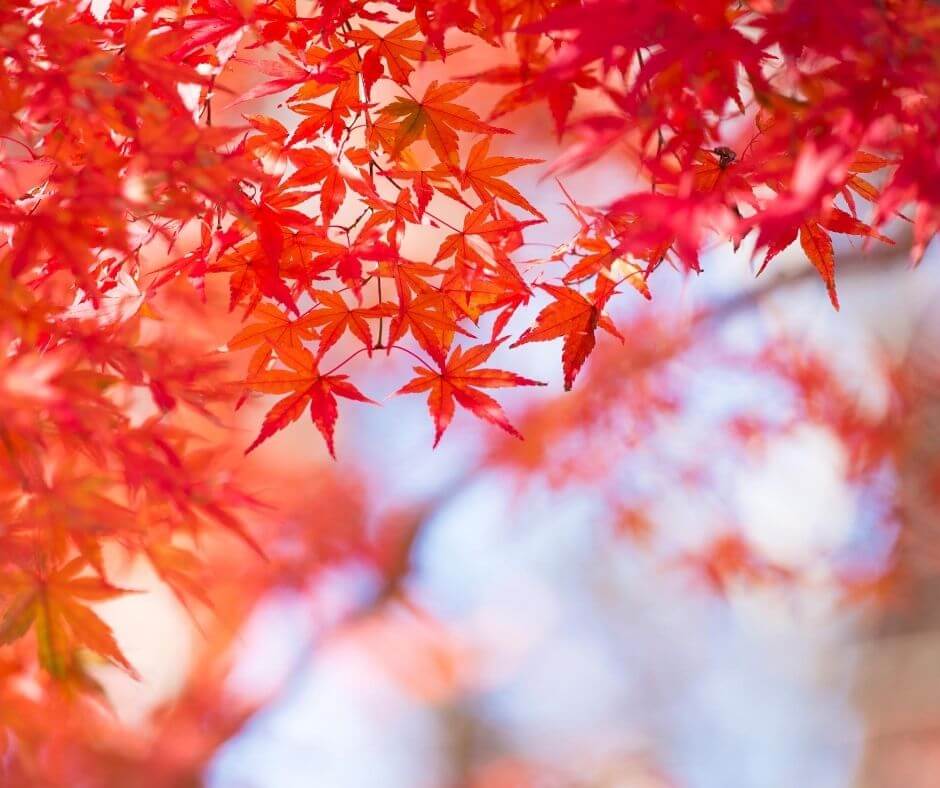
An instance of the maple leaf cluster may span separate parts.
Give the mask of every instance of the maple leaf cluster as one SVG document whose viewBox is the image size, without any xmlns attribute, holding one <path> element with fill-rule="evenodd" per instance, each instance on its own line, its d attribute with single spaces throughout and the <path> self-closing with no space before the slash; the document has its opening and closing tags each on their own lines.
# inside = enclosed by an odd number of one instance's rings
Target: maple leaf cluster
<svg viewBox="0 0 940 788">
<path fill-rule="evenodd" d="M 414 18 L 398 23 L 397 12 L 347 7 L 305 23 L 316 36 L 271 40 L 266 17 L 248 25 L 264 44 L 280 46 L 279 61 L 249 59 L 273 77 L 235 100 L 287 94 L 280 106 L 295 117 L 248 116 L 253 130 L 244 141 L 264 171 L 249 223 L 233 223 L 228 231 L 240 236 L 209 269 L 231 272 L 232 306 L 275 302 L 289 331 L 266 335 L 252 362 L 247 388 L 271 393 L 272 378 L 260 368 L 272 359 L 298 370 L 298 358 L 290 359 L 294 328 L 329 326 L 300 375 L 265 420 L 260 441 L 300 416 L 304 400 L 331 450 L 337 413 L 331 372 L 319 373 L 322 355 L 347 331 L 370 356 L 375 348 L 420 354 L 425 371 L 398 393 L 427 391 L 426 373 L 436 377 L 439 391 L 449 390 L 447 353 L 474 338 L 481 319 L 491 316 L 488 346 L 501 340 L 515 312 L 538 293 L 552 299 L 510 346 L 561 338 L 565 389 L 569 389 L 594 347 L 598 328 L 624 340 L 605 311 L 624 282 L 649 299 L 649 276 L 664 262 L 700 272 L 700 248 L 711 238 L 726 239 L 736 250 L 746 239 L 762 270 L 796 239 L 838 308 L 833 233 L 893 244 L 879 229 L 913 209 L 915 260 L 937 228 L 935 138 L 938 118 L 936 47 L 927 44 L 936 10 L 920 2 L 818 9 L 811 3 L 769 4 L 601 2 L 459 8 L 453 4 L 416 5 Z M 649 187 L 602 206 L 585 205 L 563 192 L 579 230 L 546 258 L 519 260 L 525 228 L 546 218 L 505 176 L 536 160 L 491 154 L 491 148 L 510 130 L 493 125 L 468 104 L 469 81 L 432 81 L 421 91 L 412 86 L 424 62 L 454 60 L 481 45 L 502 44 L 517 63 L 475 73 L 472 79 L 511 87 L 496 101 L 490 119 L 509 117 L 523 107 L 545 100 L 560 138 L 575 140 L 552 166 L 559 173 L 587 166 L 607 152 L 632 158 Z M 405 253 L 418 227 L 439 230 L 438 253 L 416 261 Z M 457 403 L 512 432 L 504 417 L 492 418 L 494 403 L 463 395 Z M 429 398 L 438 441 L 450 417 L 448 397 Z M 366 402 L 366 396 L 346 381 L 337 395 Z M 447 49 L 444 35 L 450 31 L 469 44 Z M 630 19 L 629 32 L 608 24 L 610 18 Z M 868 222 L 859 217 L 862 202 L 870 205 Z M 310 200 L 315 212 L 294 209 Z"/>
</svg>

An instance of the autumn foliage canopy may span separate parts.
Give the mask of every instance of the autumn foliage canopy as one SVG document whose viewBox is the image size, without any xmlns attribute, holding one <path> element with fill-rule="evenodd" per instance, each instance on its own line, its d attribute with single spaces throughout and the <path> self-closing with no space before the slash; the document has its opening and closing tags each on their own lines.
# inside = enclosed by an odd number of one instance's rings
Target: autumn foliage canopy
<svg viewBox="0 0 940 788">
<path fill-rule="evenodd" d="M 223 663 L 238 623 L 272 587 L 302 587 L 322 567 L 358 560 L 381 577 L 375 602 L 395 596 L 408 569 L 409 540 L 429 507 L 392 512 L 368 529 L 358 482 L 324 468 L 273 470 L 256 457 L 282 455 L 299 420 L 311 419 L 330 454 L 343 457 L 346 414 L 395 396 L 421 398 L 427 405 L 426 446 L 446 444 L 450 426 L 468 414 L 492 425 L 480 467 L 594 485 L 635 538 L 649 529 L 639 502 L 615 499 L 610 463 L 679 409 L 683 385 L 662 366 L 693 353 L 710 315 L 674 320 L 657 309 L 657 284 L 670 267 L 701 283 L 718 247 L 767 282 L 792 244 L 838 310 L 840 252 L 846 239 L 873 261 L 893 244 L 917 264 L 940 225 L 940 6 L 927 0 L 384 0 L 7 0 L 0 10 L 0 469 L 0 781 L 12 785 L 145 785 L 186 785 L 260 704 L 225 700 Z M 95 605 L 132 594 L 117 578 L 140 562 L 200 621 L 208 646 L 176 700 L 146 733 L 129 733 L 102 708 L 101 671 L 136 672 Z M 886 461 L 896 411 L 868 419 L 825 366 L 780 342 L 748 361 L 788 385 L 801 418 L 822 420 L 856 448 L 852 472 L 860 479 Z M 721 589 L 732 574 L 760 581 L 784 576 L 727 535 L 695 560 L 710 585 Z M 631 173 L 611 200 L 569 187 L 569 178 L 615 159 Z M 505 412 L 507 388 L 549 387 L 517 420 Z M 567 454 L 574 434 L 623 438 L 590 456 Z M 531 345 L 555 340 L 559 361 L 532 378 Z M 725 426 L 730 436 L 785 428 L 739 418 Z M 312 502 L 329 509 L 330 526 L 310 514 Z"/>
</svg>

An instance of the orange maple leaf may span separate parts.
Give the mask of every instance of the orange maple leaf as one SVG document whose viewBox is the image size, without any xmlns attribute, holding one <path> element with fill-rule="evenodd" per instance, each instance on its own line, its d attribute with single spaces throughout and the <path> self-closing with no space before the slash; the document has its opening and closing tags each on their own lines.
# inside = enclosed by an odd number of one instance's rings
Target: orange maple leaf
<svg viewBox="0 0 940 788">
<path fill-rule="evenodd" d="M 321 359 L 327 350 L 335 344 L 347 330 L 363 343 L 370 355 L 374 346 L 371 330 L 367 318 L 377 318 L 394 314 L 395 308 L 390 304 L 378 305 L 366 308 L 350 308 L 341 294 L 337 292 L 316 290 L 310 291 L 319 303 L 308 314 L 313 325 L 322 326 L 320 342 L 317 354 Z"/>
<path fill-rule="evenodd" d="M 501 179 L 502 176 L 525 165 L 541 163 L 541 159 L 507 157 L 503 156 L 487 156 L 492 137 L 485 137 L 476 143 L 471 150 L 466 166 L 460 176 L 460 184 L 463 189 L 470 187 L 482 201 L 487 202 L 497 197 L 522 208 L 543 220 L 546 218 L 515 188 Z"/>
<path fill-rule="evenodd" d="M 486 362 L 499 345 L 500 340 L 469 348 L 465 351 L 460 347 L 455 348 L 446 363 L 437 371 L 423 367 L 413 367 L 418 376 L 398 390 L 397 394 L 411 394 L 428 392 L 428 407 L 435 424 L 435 448 L 452 419 L 455 411 L 455 401 L 478 417 L 500 427 L 516 437 L 522 437 L 509 421 L 498 402 L 478 389 L 546 385 L 541 382 L 528 379 L 507 371 L 477 367 Z"/>
<path fill-rule="evenodd" d="M 293 150 L 289 153 L 291 161 L 298 169 L 281 185 L 282 190 L 298 186 L 306 186 L 317 182 L 321 183 L 320 198 L 320 205 L 323 224 L 328 225 L 341 206 L 346 196 L 346 187 L 344 179 L 334 158 L 323 149 L 316 147 Z"/>
<path fill-rule="evenodd" d="M 563 354 L 562 358 L 565 383 L 565 390 L 570 390 L 575 377 L 594 347 L 596 327 L 600 327 L 623 341 L 622 336 L 608 317 L 602 313 L 603 304 L 612 292 L 609 283 L 603 288 L 598 287 L 599 293 L 590 299 L 575 290 L 563 286 L 544 284 L 539 286 L 550 293 L 555 300 L 542 309 L 536 319 L 536 324 L 524 332 L 511 348 L 531 342 L 552 340 L 564 336 Z"/>
<path fill-rule="evenodd" d="M 246 382 L 251 389 L 270 394 L 288 394 L 271 408 L 266 415 L 258 436 L 245 453 L 250 452 L 272 435 L 298 419 L 309 403 L 312 420 L 325 439 L 330 454 L 335 457 L 333 434 L 338 415 L 336 396 L 367 403 L 373 402 L 347 381 L 347 375 L 321 374 L 318 370 L 315 358 L 309 350 L 303 348 L 297 352 L 279 352 L 279 357 L 288 365 L 289 369 L 264 370 L 249 378 Z"/>
<path fill-rule="evenodd" d="M 578 246 L 588 252 L 565 275 L 563 281 L 568 284 L 586 280 L 597 274 L 603 274 L 614 281 L 625 280 L 647 299 L 651 299 L 651 295 L 645 274 L 645 269 L 640 266 L 637 259 L 625 254 L 611 244 L 604 238 L 583 237 L 578 239 Z"/>
<path fill-rule="evenodd" d="M 807 257 L 819 273 L 825 283 L 833 307 L 838 311 L 839 303 L 835 283 L 835 265 L 832 240 L 828 234 L 818 223 L 811 221 L 800 225 L 799 236 L 800 244 Z"/>
<path fill-rule="evenodd" d="M 533 224 L 537 224 L 539 220 L 518 221 L 512 218 L 492 218 L 495 203 L 491 200 L 484 203 L 465 215 L 462 229 L 447 236 L 441 244 L 434 260 L 435 264 L 455 254 L 458 263 L 469 261 L 485 266 L 491 263 L 474 245 L 471 236 L 476 236 L 490 243 L 494 243 L 506 234 L 515 233 Z"/>
<path fill-rule="evenodd" d="M 482 121 L 476 113 L 466 107 L 453 103 L 454 99 L 466 92 L 471 86 L 471 82 L 456 82 L 440 85 L 435 81 L 430 84 L 421 101 L 400 96 L 381 111 L 384 118 L 398 118 L 391 157 L 396 158 L 412 143 L 424 137 L 442 162 L 456 165 L 458 160 L 458 140 L 456 130 L 486 134 L 509 134 L 509 130 L 493 126 Z"/>
<path fill-rule="evenodd" d="M 827 212 L 816 220 L 808 220 L 796 227 L 786 228 L 770 241 L 764 261 L 758 273 L 762 272 L 773 258 L 791 244 L 799 234 L 800 245 L 809 260 L 817 270 L 825 283 L 831 301 L 835 309 L 840 309 L 835 282 L 835 260 L 832 241 L 828 231 L 875 239 L 890 245 L 894 244 L 893 240 L 880 234 L 870 226 L 838 208 L 831 207 Z"/>
<path fill-rule="evenodd" d="M 261 303 L 252 314 L 259 320 L 243 327 L 227 344 L 228 350 L 240 350 L 258 346 L 249 364 L 249 375 L 253 375 L 264 368 L 274 350 L 282 348 L 289 352 L 298 352 L 302 347 L 302 340 L 316 339 L 317 333 L 312 327 L 312 316 L 310 312 L 295 320 L 273 304 Z"/>
<path fill-rule="evenodd" d="M 57 678 L 64 678 L 72 667 L 76 648 L 83 646 L 108 660 L 136 678 L 137 674 L 122 653 L 115 640 L 109 626 L 88 607 L 78 601 L 99 601 L 113 598 L 131 592 L 114 586 L 97 576 L 77 576 L 87 563 L 85 557 L 77 557 L 48 575 L 36 574 L 15 570 L 5 576 L 3 590 L 12 594 L 0 623 L 0 645 L 8 644 L 22 637 L 31 627 L 35 626 L 39 659 L 42 666 Z"/>
<path fill-rule="evenodd" d="M 470 333 L 458 325 L 455 313 L 456 309 L 446 295 L 435 289 L 430 288 L 415 296 L 406 294 L 404 299 L 399 302 L 398 311 L 391 322 L 388 343 L 389 349 L 410 330 L 412 335 L 421 347 L 438 364 L 444 364 L 445 355 L 451 344 L 456 333 L 471 337 Z"/>
<path fill-rule="evenodd" d="M 382 73 L 381 60 L 385 60 L 390 78 L 401 85 L 407 85 L 414 67 L 410 61 L 428 61 L 440 59 L 440 53 L 430 48 L 420 39 L 413 38 L 419 31 L 419 24 L 414 20 L 408 20 L 383 36 L 364 26 L 349 33 L 349 39 L 359 44 L 367 46 L 368 50 L 363 59 L 363 72 L 368 90 Z"/>
</svg>

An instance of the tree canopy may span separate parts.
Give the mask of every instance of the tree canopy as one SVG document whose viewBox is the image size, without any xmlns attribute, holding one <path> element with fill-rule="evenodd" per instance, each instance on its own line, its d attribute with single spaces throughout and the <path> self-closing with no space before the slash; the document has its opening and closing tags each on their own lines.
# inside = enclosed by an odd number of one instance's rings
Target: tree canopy
<svg viewBox="0 0 940 788">
<path fill-rule="evenodd" d="M 375 578 L 372 593 L 351 619 L 404 599 L 421 529 L 454 494 L 451 484 L 418 501 L 380 499 L 370 467 L 389 473 L 381 446 L 393 425 L 372 414 L 375 449 L 356 466 L 295 462 L 310 419 L 330 456 L 351 454 L 341 426 L 354 414 L 398 396 L 426 403 L 421 450 L 446 451 L 460 419 L 484 421 L 481 444 L 456 485 L 495 470 L 519 485 L 580 486 L 595 492 L 616 532 L 643 547 L 655 527 L 652 501 L 690 484 L 706 487 L 762 440 L 807 423 L 824 425 L 846 448 L 849 479 L 875 496 L 887 530 L 897 527 L 885 478 L 900 463 L 899 437 L 917 394 L 896 364 L 870 373 L 888 393 L 882 408 L 869 408 L 831 361 L 781 334 L 747 349 L 724 343 L 715 327 L 810 273 L 838 311 L 844 266 L 905 277 L 894 256 L 919 264 L 940 225 L 940 6 L 927 0 L 190 0 L 9 0 L 0 7 L 0 410 L 0 774 L 7 785 L 183 785 L 199 779 L 211 758 L 270 698 L 233 701 L 224 684 L 239 626 L 278 588 L 301 592 L 334 568 L 357 565 Z M 146 731 L 127 727 L 102 708 L 104 673 L 138 674 L 97 603 L 134 598 L 141 566 L 187 610 L 202 631 L 202 648 L 182 687 Z M 713 444 L 708 456 L 675 456 L 664 436 L 692 408 L 698 370 L 714 363 L 756 388 L 769 385 L 786 402 L 772 412 L 746 404 L 703 427 Z M 670 559 L 720 594 L 732 583 L 787 583 L 795 574 L 729 528 Z M 675 270 L 693 291 L 730 265 L 759 282 L 689 311 L 675 305 Z M 839 577 L 847 596 L 884 590 L 890 567 L 863 571 L 853 564 Z M 555 342 L 550 365 L 535 343 Z M 624 482 L 623 457 L 639 457 Z M 428 623 L 414 601 L 409 615 Z"/>
</svg>

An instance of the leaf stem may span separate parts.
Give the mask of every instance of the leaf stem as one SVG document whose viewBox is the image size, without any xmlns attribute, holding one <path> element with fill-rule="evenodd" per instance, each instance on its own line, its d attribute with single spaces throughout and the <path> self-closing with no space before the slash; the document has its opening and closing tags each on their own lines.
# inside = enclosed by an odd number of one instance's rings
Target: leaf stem
<svg viewBox="0 0 940 788">
<path fill-rule="evenodd" d="M 319 374 L 321 378 L 332 374 L 359 355 L 367 351 L 367 348 L 363 347 L 353 353 L 340 362 L 335 366 L 326 372 Z"/>
<path fill-rule="evenodd" d="M 438 371 L 420 356 L 409 349 L 399 345 L 389 345 L 388 350 L 396 349 L 404 352 L 413 357 L 425 367 L 433 372 Z"/>
</svg>

